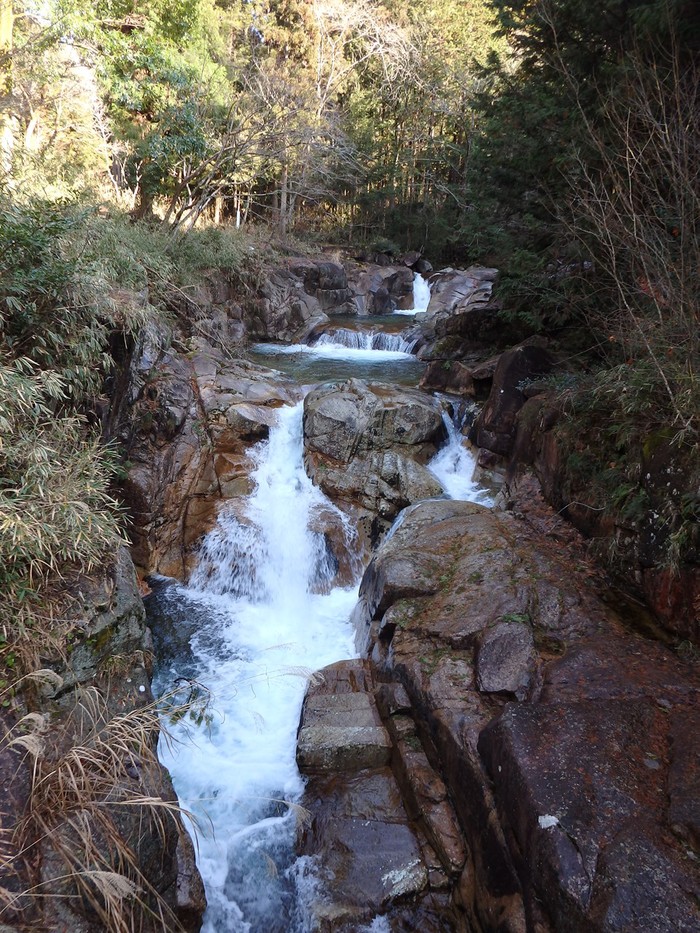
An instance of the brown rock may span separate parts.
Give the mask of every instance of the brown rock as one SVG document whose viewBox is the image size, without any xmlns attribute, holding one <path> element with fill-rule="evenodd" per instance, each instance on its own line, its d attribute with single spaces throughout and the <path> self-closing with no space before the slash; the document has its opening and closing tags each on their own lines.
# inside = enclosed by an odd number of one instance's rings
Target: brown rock
<svg viewBox="0 0 700 933">
<path fill-rule="evenodd" d="M 470 369 L 459 361 L 441 360 L 435 360 L 429 363 L 420 382 L 420 388 L 463 395 L 474 398 L 476 393 L 474 383 Z"/>
<path fill-rule="evenodd" d="M 507 692 L 515 694 L 520 701 L 528 695 L 532 681 L 537 659 L 531 627 L 521 622 L 509 621 L 499 623 L 486 631 L 482 638 L 478 653 L 477 668 L 477 680 L 479 689 L 483 692 Z"/>
<path fill-rule="evenodd" d="M 246 454 L 251 445 L 266 437 L 275 419 L 274 408 L 294 400 L 297 390 L 291 381 L 245 362 L 229 360 L 200 339 L 192 356 L 149 349 L 148 366 L 141 356 L 133 363 L 133 389 L 124 410 L 119 435 L 131 465 L 121 491 L 131 511 L 132 556 L 142 574 L 157 572 L 182 579 L 188 574 L 194 543 L 213 525 L 220 501 L 248 493 L 251 463 Z"/>
<path fill-rule="evenodd" d="M 393 683 L 379 692 L 380 707 L 396 749 L 392 760 L 407 804 L 437 852 L 444 801 L 453 805 L 460 831 L 454 838 L 468 853 L 458 883 L 448 882 L 451 909 L 466 922 L 485 929 L 556 931 L 656 930 L 693 929 L 700 917 L 691 893 L 698 888 L 698 867 L 692 848 L 697 843 L 697 725 L 698 672 L 661 645 L 630 633 L 593 592 L 587 568 L 559 535 L 549 542 L 526 521 L 466 503 L 435 501 L 412 506 L 390 539 L 382 543 L 363 578 L 355 618 L 359 638 L 380 677 Z M 444 847 L 440 857 L 447 877 L 454 877 L 456 864 Z M 521 702 L 506 703 L 509 693 Z"/>
<path fill-rule="evenodd" d="M 679 848 L 665 839 L 660 826 L 666 803 L 663 780 L 658 780 L 668 756 L 668 715 L 649 700 L 596 700 L 580 703 L 508 707 L 498 721 L 483 732 L 479 746 L 497 786 L 498 801 L 530 870 L 532 886 L 545 898 L 557 929 L 656 930 L 691 929 L 698 919 L 697 907 L 687 893 L 694 872 L 688 864 L 681 872 Z M 663 873 L 643 867 L 644 863 L 669 866 Z M 654 880 L 652 898 L 642 879 Z M 647 838 L 650 831 L 656 843 L 650 851 Z M 671 920 L 666 907 L 672 903 Z"/>
<path fill-rule="evenodd" d="M 350 771 L 379 767 L 388 764 L 390 756 L 390 742 L 375 706 L 373 698 L 368 692 L 331 694 L 332 685 L 326 682 L 323 693 L 313 693 L 305 699 L 297 742 L 297 761 L 301 770 L 306 773 L 321 771 Z"/>
<path fill-rule="evenodd" d="M 511 453 L 515 438 L 517 414 L 525 402 L 522 386 L 526 381 L 546 374 L 551 370 L 553 363 L 551 356 L 543 347 L 529 343 L 503 353 L 497 365 L 489 398 L 474 426 L 473 437 L 476 444 L 497 454 L 506 456 Z"/>
</svg>

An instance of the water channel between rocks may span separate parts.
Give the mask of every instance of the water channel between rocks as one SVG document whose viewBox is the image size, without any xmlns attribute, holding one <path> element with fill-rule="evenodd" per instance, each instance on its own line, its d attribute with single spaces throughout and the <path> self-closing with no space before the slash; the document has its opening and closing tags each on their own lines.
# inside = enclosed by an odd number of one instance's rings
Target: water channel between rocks
<svg viewBox="0 0 700 933">
<path fill-rule="evenodd" d="M 308 929 L 315 880 L 306 860 L 293 858 L 298 799 L 304 787 L 295 762 L 296 730 L 307 680 L 319 668 L 356 654 L 349 618 L 357 598 L 360 569 L 353 587 L 332 586 L 335 566 L 322 533 L 313 529 L 313 517 L 324 510 L 343 531 L 346 548 L 352 552 L 354 532 L 349 522 L 310 481 L 303 468 L 302 405 L 280 409 L 269 439 L 254 447 L 253 492 L 238 509 L 223 507 L 217 526 L 202 542 L 198 564 L 187 585 L 164 579 L 154 581 L 148 608 L 156 645 L 157 666 L 154 687 L 159 694 L 193 681 L 211 693 L 211 705 L 205 717 L 166 724 L 172 740 L 161 740 L 161 759 L 170 770 L 181 804 L 194 816 L 199 862 L 209 903 L 203 933 L 300 933 Z M 459 426 L 446 416 L 449 439 L 429 465 L 449 497 L 489 502 L 487 493 L 471 481 L 475 461 L 463 446 Z M 384 361 L 371 359 L 392 351 L 333 346 L 331 354 L 327 345 L 303 350 L 311 360 L 330 355 L 341 361 L 344 374 L 368 378 L 366 367 L 384 366 L 383 381 L 390 381 Z M 416 367 L 414 358 L 403 352 L 390 366 Z M 367 930 L 382 930 L 380 919 Z M 299 377 L 308 384 L 308 370 Z"/>
</svg>

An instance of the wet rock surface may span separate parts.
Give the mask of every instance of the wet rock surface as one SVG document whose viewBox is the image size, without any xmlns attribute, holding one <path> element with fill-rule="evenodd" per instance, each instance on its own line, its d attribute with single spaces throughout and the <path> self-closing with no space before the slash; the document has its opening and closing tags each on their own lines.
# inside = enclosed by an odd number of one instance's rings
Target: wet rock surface
<svg viewBox="0 0 700 933">
<path fill-rule="evenodd" d="M 258 368 L 243 360 L 232 358 L 200 337 L 192 341 L 189 353 L 142 344 L 134 358 L 130 391 L 123 404 L 120 422 L 115 432 L 126 453 L 129 468 L 121 489 L 131 514 L 132 556 L 139 571 L 184 578 L 189 568 L 193 545 L 213 525 L 220 502 L 249 493 L 251 464 L 248 454 L 250 447 L 266 437 L 275 418 L 274 409 L 297 400 L 299 390 L 291 380 L 274 371 Z"/>
<path fill-rule="evenodd" d="M 407 819 L 420 840 L 428 886 L 405 895 L 417 910 L 429 894 L 440 901 L 442 929 L 551 933 L 689 931 L 700 927 L 700 862 L 697 801 L 700 788 L 697 719 L 700 671 L 663 645 L 631 632 L 596 595 L 588 567 L 555 531 L 547 537 L 529 521 L 468 503 L 440 500 L 413 505 L 391 537 L 381 545 L 364 576 L 355 617 L 359 644 L 367 660 L 361 689 L 372 695 L 391 743 L 391 766 Z M 321 791 L 311 790 L 306 802 L 314 818 L 325 810 Z M 306 852 L 326 852 L 321 836 L 306 837 Z M 323 774 L 324 789 L 346 780 L 346 773 Z M 386 903 L 374 897 L 371 911 L 394 917 Z M 346 919 L 320 928 L 349 930 Z M 362 792 L 354 784 L 355 806 L 362 812 Z M 353 872 L 359 872 L 363 854 L 357 850 Z M 333 900 L 335 887 L 329 878 L 326 896 Z"/>
<path fill-rule="evenodd" d="M 313 929 L 351 933 L 370 923 L 376 915 L 385 915 L 398 925 L 408 916 L 413 927 L 431 933 L 456 929 L 449 920 L 449 905 L 444 895 L 446 875 L 419 822 L 410 818 L 389 762 L 390 741 L 377 710 L 369 665 L 362 661 L 346 661 L 323 669 L 321 682 L 312 687 L 305 698 L 297 752 L 299 767 L 309 778 L 302 803 L 311 813 L 311 820 L 299 831 L 298 852 L 310 858 L 317 881 L 312 914 Z M 431 776 L 437 777 L 426 764 L 421 791 L 429 796 L 433 832 L 440 827 L 439 805 L 445 802 L 445 789 L 431 783 Z M 329 730 L 335 733 L 332 744 L 339 752 L 329 755 Z M 366 733 L 360 748 L 356 741 L 358 729 Z M 455 859 L 464 857 L 455 839 Z M 452 827 L 443 814 L 444 827 L 448 832 Z"/>
<path fill-rule="evenodd" d="M 359 513 L 385 530 L 401 509 L 417 500 L 441 494 L 441 486 L 424 466 L 446 436 L 440 406 L 434 399 L 418 391 L 353 379 L 344 383 L 319 386 L 306 396 L 304 408 L 305 466 L 314 482 L 340 507 L 359 509 Z"/>
</svg>

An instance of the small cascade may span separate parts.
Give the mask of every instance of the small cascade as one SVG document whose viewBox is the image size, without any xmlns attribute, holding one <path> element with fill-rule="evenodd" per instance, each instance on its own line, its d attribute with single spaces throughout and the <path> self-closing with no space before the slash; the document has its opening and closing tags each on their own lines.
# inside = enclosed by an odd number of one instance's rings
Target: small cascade
<svg viewBox="0 0 700 933">
<path fill-rule="evenodd" d="M 430 302 L 431 294 L 430 286 L 427 280 L 421 274 L 415 273 L 413 282 L 414 310 L 415 313 L 426 311 Z"/>
<path fill-rule="evenodd" d="M 425 312 L 428 308 L 431 296 L 430 286 L 427 280 L 419 273 L 415 273 L 413 280 L 413 308 L 405 310 L 396 310 L 393 314 L 400 315 L 414 315 L 420 312 Z"/>
<path fill-rule="evenodd" d="M 183 677 L 192 678 L 213 694 L 213 708 L 204 721 L 165 723 L 176 742 L 161 742 L 161 758 L 171 772 L 178 797 L 197 822 L 198 860 L 209 904 L 202 933 L 289 933 L 305 929 L 298 887 L 309 879 L 294 868 L 295 802 L 303 788 L 295 762 L 296 732 L 305 685 L 311 672 L 355 653 L 349 617 L 358 591 L 331 586 L 335 565 L 324 535 L 310 527 L 322 512 L 334 513 L 335 526 L 345 529 L 348 548 L 353 538 L 343 516 L 307 478 L 302 461 L 302 406 L 281 409 L 268 440 L 253 448 L 255 490 L 238 514 L 225 511 L 202 545 L 199 562 L 187 587 L 173 584 L 166 589 L 181 615 L 189 611 L 199 624 L 191 629 L 186 657 L 170 659 L 167 670 L 159 670 L 155 684 L 161 693 L 171 689 Z"/>
<path fill-rule="evenodd" d="M 330 348 L 342 351 L 343 349 L 411 354 L 418 341 L 417 337 L 407 340 L 399 334 L 394 334 L 368 330 L 353 330 L 345 328 L 337 328 L 321 334 L 314 342 L 313 348 Z"/>
<path fill-rule="evenodd" d="M 457 406 L 454 415 L 450 415 L 447 409 L 443 409 L 442 417 L 448 434 L 448 440 L 428 464 L 428 468 L 441 484 L 447 496 L 453 499 L 477 502 L 487 506 L 493 506 L 493 499 L 489 492 L 473 480 L 477 457 L 466 447 L 462 429 L 466 420 L 472 413 L 467 406 Z"/>
</svg>

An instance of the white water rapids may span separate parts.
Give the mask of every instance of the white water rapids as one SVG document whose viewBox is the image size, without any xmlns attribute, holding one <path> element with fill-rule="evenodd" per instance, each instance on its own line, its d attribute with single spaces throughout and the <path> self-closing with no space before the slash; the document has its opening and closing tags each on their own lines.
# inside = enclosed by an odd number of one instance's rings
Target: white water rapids
<svg viewBox="0 0 700 933">
<path fill-rule="evenodd" d="M 335 514 L 335 525 L 345 529 L 346 547 L 352 548 L 352 532 L 338 510 L 311 483 L 302 467 L 302 404 L 278 410 L 278 423 L 252 452 L 254 490 L 241 511 L 222 510 L 217 527 L 205 537 L 189 586 L 170 584 L 165 599 L 176 601 L 192 632 L 188 651 L 161 666 L 156 685 L 163 692 L 183 677 L 192 678 L 211 691 L 214 706 L 205 722 L 182 722 L 167 726 L 177 742 L 161 741 L 160 757 L 171 773 L 180 801 L 195 817 L 199 867 L 206 886 L 208 905 L 202 933 L 305 933 L 310 927 L 307 907 L 314 889 L 306 860 L 294 860 L 295 813 L 292 805 L 304 788 L 295 763 L 296 731 L 308 674 L 355 653 L 349 617 L 357 597 L 356 589 L 330 588 L 335 566 L 322 534 L 309 528 L 321 510 Z M 449 417 L 445 417 L 451 438 L 429 465 L 450 497 L 489 500 L 471 480 L 473 463 Z"/>
<path fill-rule="evenodd" d="M 336 328 L 325 333 L 321 334 L 313 345 L 313 349 L 322 350 L 326 347 L 342 351 L 347 349 L 366 351 L 381 351 L 395 353 L 411 354 L 418 341 L 416 337 L 410 340 L 405 339 L 399 334 L 389 334 L 379 331 L 360 331 L 343 328 Z"/>
<path fill-rule="evenodd" d="M 198 864 L 206 885 L 208 904 L 203 933 L 269 933 L 304 929 L 294 874 L 288 871 L 295 832 L 295 813 L 279 800 L 297 800 L 303 785 L 295 764 L 296 731 L 308 673 L 355 654 L 348 618 L 356 599 L 356 590 L 335 588 L 324 594 L 313 591 L 330 576 L 324 537 L 309 530 L 309 517 L 321 508 L 335 510 L 304 473 L 301 457 L 301 405 L 279 411 L 279 424 L 270 431 L 270 439 L 255 448 L 254 490 L 242 521 L 224 511 L 217 527 L 205 540 L 199 563 L 188 588 L 178 586 L 180 598 L 210 607 L 211 622 L 191 639 L 192 656 L 188 671 L 213 692 L 212 720 L 199 726 L 189 724 L 190 736 L 184 736 L 184 724 L 175 727 L 176 737 L 184 740 L 173 746 L 161 742 L 161 758 L 171 773 L 181 803 L 197 818 Z M 159 687 L 174 682 L 180 672 L 176 668 L 161 673 Z"/>
<path fill-rule="evenodd" d="M 493 500 L 489 492 L 482 487 L 473 478 L 476 465 L 476 457 L 464 444 L 464 439 L 461 432 L 461 424 L 455 424 L 454 419 L 448 415 L 447 411 L 443 411 L 443 419 L 448 435 L 448 441 L 438 452 L 428 465 L 429 469 L 438 480 L 449 498 L 460 500 L 475 501 L 487 506 L 493 506 Z"/>
</svg>

